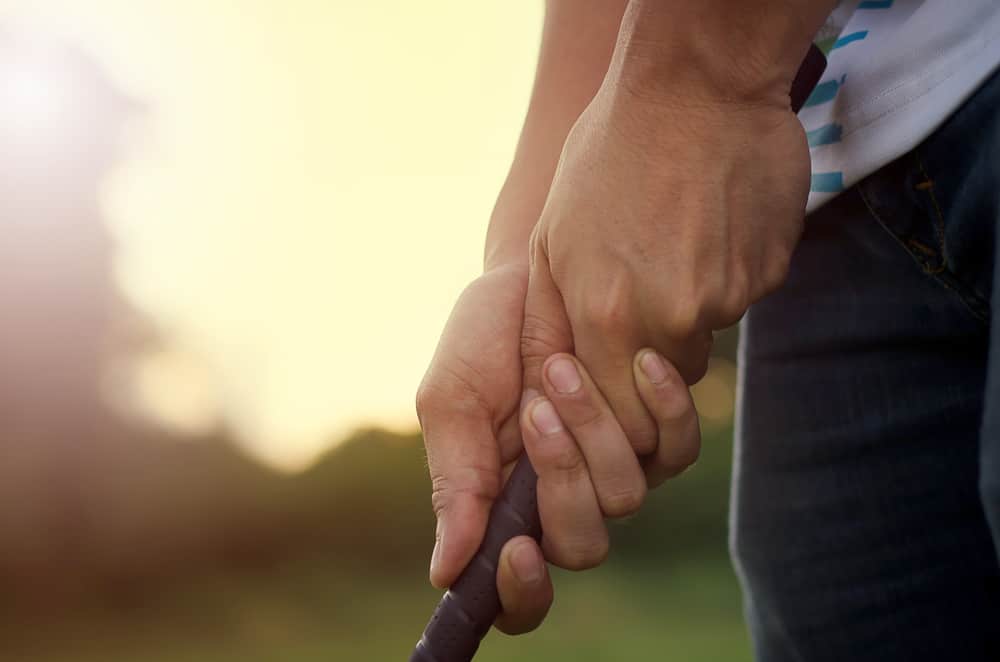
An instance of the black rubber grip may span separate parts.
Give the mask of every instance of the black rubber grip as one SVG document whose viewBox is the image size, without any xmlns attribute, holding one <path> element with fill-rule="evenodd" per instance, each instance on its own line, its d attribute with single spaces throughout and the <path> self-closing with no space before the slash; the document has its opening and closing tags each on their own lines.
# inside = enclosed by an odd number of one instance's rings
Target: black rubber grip
<svg viewBox="0 0 1000 662">
<path fill-rule="evenodd" d="M 541 538 L 541 529 L 536 500 L 536 474 L 526 455 L 522 455 L 499 498 L 492 509 L 483 543 L 470 563 L 439 603 L 430 621 L 410 658 L 410 662 L 471 662 L 482 640 L 501 610 L 496 584 L 497 565 L 502 547 L 512 538 L 528 534 L 537 541 Z M 827 61 L 819 49 L 812 46 L 795 79 L 790 94 L 793 109 L 798 112 L 821 77 Z"/>
<path fill-rule="evenodd" d="M 501 495 L 492 508 L 484 540 L 474 558 L 440 601 L 428 625 L 410 658 L 410 662 L 468 662 L 472 659 L 483 637 L 489 630 L 500 611 L 500 605 L 496 584 L 497 566 L 502 547 L 513 537 L 527 535 L 540 542 L 541 528 L 536 499 L 537 476 L 526 454 L 522 455 L 511 474 Z"/>
</svg>

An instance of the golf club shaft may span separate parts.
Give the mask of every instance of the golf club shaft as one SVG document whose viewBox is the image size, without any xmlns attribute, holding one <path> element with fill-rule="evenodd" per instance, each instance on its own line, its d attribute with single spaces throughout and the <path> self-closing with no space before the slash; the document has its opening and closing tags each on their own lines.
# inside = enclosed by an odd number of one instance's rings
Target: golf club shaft
<svg viewBox="0 0 1000 662">
<path fill-rule="evenodd" d="M 501 495 L 493 506 L 484 539 L 475 556 L 457 580 L 444 595 L 410 658 L 410 662 L 470 662 L 501 609 L 496 583 L 497 571 L 501 549 L 511 538 L 526 535 L 539 541 L 542 533 L 536 499 L 537 476 L 525 453 L 517 463 Z M 819 80 L 826 66 L 825 57 L 817 47 L 812 46 L 793 83 L 790 93 L 793 111 L 798 112 Z"/>
</svg>

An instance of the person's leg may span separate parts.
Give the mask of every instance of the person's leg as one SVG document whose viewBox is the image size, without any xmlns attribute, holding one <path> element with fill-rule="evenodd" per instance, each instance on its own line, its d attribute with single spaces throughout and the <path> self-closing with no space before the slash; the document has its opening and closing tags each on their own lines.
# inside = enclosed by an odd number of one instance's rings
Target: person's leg
<svg viewBox="0 0 1000 662">
<path fill-rule="evenodd" d="M 748 621 L 760 661 L 1000 660 L 1000 565 L 985 513 L 999 509 L 997 462 L 996 392 L 984 408 L 990 333 L 997 190 L 1000 183 L 990 162 L 1000 130 L 1000 79 L 993 79 L 927 143 L 854 188 L 810 217 L 785 287 L 753 307 L 744 321 L 736 461 L 733 495 L 732 552 L 746 595 Z M 985 470 L 980 487 L 980 453 Z"/>
<path fill-rule="evenodd" d="M 980 489 L 986 515 L 991 527 L 994 543 L 1000 560 L 1000 260 L 995 260 L 1000 254 L 1000 130 L 993 135 L 993 148 L 980 165 L 980 172 L 993 183 L 992 211 L 995 219 L 994 258 L 991 313 L 992 317 L 990 347 L 983 424 L 980 436 L 981 454 Z"/>
</svg>

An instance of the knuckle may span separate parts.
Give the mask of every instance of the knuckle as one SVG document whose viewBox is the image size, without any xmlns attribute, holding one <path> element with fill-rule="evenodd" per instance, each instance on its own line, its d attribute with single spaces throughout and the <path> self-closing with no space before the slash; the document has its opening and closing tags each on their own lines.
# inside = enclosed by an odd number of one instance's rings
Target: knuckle
<svg viewBox="0 0 1000 662">
<path fill-rule="evenodd" d="M 608 297 L 594 296 L 588 300 L 583 309 L 584 320 L 589 327 L 605 332 L 614 333 L 623 329 L 627 323 L 627 311 L 623 301 Z"/>
<path fill-rule="evenodd" d="M 763 294 L 767 294 L 776 290 L 783 284 L 787 277 L 790 269 L 791 255 L 791 251 L 780 251 L 777 255 L 773 256 L 768 262 L 763 274 L 762 283 L 764 291 Z"/>
<path fill-rule="evenodd" d="M 702 326 L 707 301 L 711 299 L 712 286 L 709 278 L 700 276 L 693 269 L 689 272 L 679 273 L 667 291 L 659 296 L 661 332 L 667 337 L 675 340 L 688 338 Z"/>
<path fill-rule="evenodd" d="M 454 493 L 449 487 L 447 481 L 440 477 L 434 477 L 432 480 L 432 491 L 431 498 L 432 508 L 435 515 L 440 516 L 450 510 L 453 502 Z"/>
<path fill-rule="evenodd" d="M 632 312 L 629 298 L 622 293 L 613 291 L 603 294 L 596 294 L 589 297 L 583 305 L 582 310 L 583 320 L 588 327 L 610 335 L 616 335 L 627 329 L 631 321 Z"/>
<path fill-rule="evenodd" d="M 577 480 L 588 473 L 588 469 L 584 457 L 575 446 L 566 445 L 566 447 L 548 455 L 545 459 L 548 470 L 557 472 L 568 480 Z"/>
<path fill-rule="evenodd" d="M 440 400 L 440 391 L 425 380 L 418 388 L 415 399 L 415 407 L 418 417 L 422 419 L 425 416 L 438 408 Z"/>
<path fill-rule="evenodd" d="M 449 366 L 445 365 L 438 366 L 424 378 L 417 391 L 415 401 L 418 418 L 423 422 L 429 417 L 464 415 L 473 417 L 490 416 L 493 409 L 483 395 L 484 376 L 470 364 L 459 359 Z"/>
<path fill-rule="evenodd" d="M 691 359 L 682 376 L 686 384 L 695 384 L 701 381 L 707 374 L 709 369 L 711 353 L 711 341 L 708 342 L 706 351 L 694 354 L 693 358 Z"/>
<path fill-rule="evenodd" d="M 737 322 L 743 315 L 750 304 L 750 289 L 749 278 L 742 272 L 738 272 L 729 279 L 722 293 L 718 298 L 717 324 L 721 326 L 729 326 Z"/>
<path fill-rule="evenodd" d="M 498 472 L 482 466 L 467 466 L 448 473 L 433 473 L 431 478 L 432 484 L 431 502 L 434 513 L 439 516 L 448 512 L 461 500 L 481 501 L 492 502 L 500 492 L 501 486 L 501 478 Z"/>
<path fill-rule="evenodd" d="M 546 358 L 557 350 L 562 335 L 556 326 L 539 314 L 529 311 L 525 311 L 522 327 L 520 346 L 522 359 L 525 363 L 532 362 L 539 368 Z"/>
<path fill-rule="evenodd" d="M 635 316 L 635 290 L 632 280 L 632 276 L 625 271 L 610 274 L 596 286 L 588 289 L 588 294 L 580 301 L 579 310 L 582 322 L 588 327 L 607 334 L 617 334 L 629 328 Z"/>
<path fill-rule="evenodd" d="M 567 412 L 567 422 L 577 434 L 586 434 L 590 431 L 602 427 L 605 420 L 605 415 L 603 411 L 591 401 L 588 400 L 579 406 L 574 408 L 571 412 Z"/>
<path fill-rule="evenodd" d="M 663 316 L 663 322 L 667 336 L 673 338 L 686 338 L 692 335 L 700 326 L 702 316 L 701 306 L 698 302 L 700 295 L 684 295 L 676 297 L 677 304 L 669 308 Z"/>
</svg>

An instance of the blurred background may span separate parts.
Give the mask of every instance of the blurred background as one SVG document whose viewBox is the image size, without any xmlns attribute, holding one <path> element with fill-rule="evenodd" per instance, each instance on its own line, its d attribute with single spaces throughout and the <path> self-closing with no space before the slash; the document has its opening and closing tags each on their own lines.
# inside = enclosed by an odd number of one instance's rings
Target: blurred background
<svg viewBox="0 0 1000 662">
<path fill-rule="evenodd" d="M 434 524 L 413 395 L 455 297 L 480 269 L 487 218 L 510 161 L 530 90 L 543 13 L 543 2 L 260 0 L 0 0 L 0 656 L 3 660 L 290 661 L 406 659 L 439 595 L 425 582 Z M 613 557 L 605 567 L 583 574 L 557 573 L 557 598 L 549 622 L 537 633 L 516 640 L 492 633 L 480 657 L 489 660 L 749 660 L 738 589 L 725 555 L 736 334 L 721 336 L 709 375 L 695 390 L 706 442 L 700 463 L 653 496 L 641 515 L 613 526 Z"/>
</svg>

